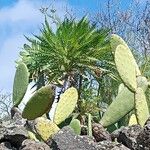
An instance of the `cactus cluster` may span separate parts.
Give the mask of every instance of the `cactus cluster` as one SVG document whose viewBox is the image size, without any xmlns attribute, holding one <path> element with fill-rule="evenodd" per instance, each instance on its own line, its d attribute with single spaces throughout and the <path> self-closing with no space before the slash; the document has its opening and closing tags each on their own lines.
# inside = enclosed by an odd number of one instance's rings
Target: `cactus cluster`
<svg viewBox="0 0 150 150">
<path fill-rule="evenodd" d="M 67 89 L 64 93 L 60 95 L 60 98 L 54 115 L 54 119 L 51 121 L 45 117 L 44 116 L 45 114 L 49 112 L 52 106 L 55 96 L 54 94 L 55 92 L 51 86 L 44 86 L 37 90 L 29 100 L 25 106 L 25 107 L 22 113 L 22 117 L 28 120 L 34 120 L 35 123 L 34 128 L 34 134 L 32 131 L 28 131 L 29 135 L 32 139 L 36 139 L 36 133 L 45 141 L 52 137 L 53 135 L 59 131 L 59 127 L 58 127 L 65 119 L 69 117 L 69 116 L 73 111 L 74 110 L 77 103 L 78 98 L 78 94 L 77 90 L 73 87 Z M 14 81 L 13 92 L 13 99 L 14 107 L 18 107 L 18 106 L 22 100 L 27 89 L 28 84 L 29 80 L 29 76 L 27 67 L 24 63 L 20 63 L 17 68 Z M 73 121 L 72 119 L 70 126 L 74 129 L 75 133 L 80 134 L 81 130 L 80 124 L 79 120 L 75 119 Z"/>
<path fill-rule="evenodd" d="M 27 119 L 30 120 L 36 119 L 35 120 L 35 129 L 38 135 L 45 141 L 46 141 L 59 131 L 59 129 L 58 125 L 64 121 L 73 111 L 75 108 L 78 98 L 78 94 L 76 89 L 72 87 L 66 90 L 60 97 L 60 99 L 56 108 L 53 121 L 50 121 L 50 120 L 40 116 L 44 115 L 47 111 L 52 105 L 54 97 L 52 89 L 48 86 L 45 86 L 40 89 L 34 94 L 26 105 L 23 111 L 22 116 Z M 73 120 L 75 121 L 72 121 L 70 126 L 74 129 L 75 133 L 80 134 L 81 131 L 79 122 L 76 121 L 78 120 Z"/>
<path fill-rule="evenodd" d="M 136 119 L 133 115 L 130 119 L 131 119 L 129 123 L 130 124 L 135 124 L 136 122 L 142 126 L 143 126 L 149 115 L 149 112 L 145 95 L 145 92 L 148 87 L 148 82 L 146 78 L 142 76 L 141 75 L 140 71 L 136 62 L 129 48 L 123 39 L 117 35 L 113 34 L 111 38 L 111 45 L 114 56 L 116 67 L 121 78 L 123 82 L 119 87 L 118 94 L 116 98 L 110 105 L 102 118 L 100 122 L 102 125 L 106 127 L 115 123 L 120 119 L 133 110 L 135 111 L 135 113 Z"/>
</svg>

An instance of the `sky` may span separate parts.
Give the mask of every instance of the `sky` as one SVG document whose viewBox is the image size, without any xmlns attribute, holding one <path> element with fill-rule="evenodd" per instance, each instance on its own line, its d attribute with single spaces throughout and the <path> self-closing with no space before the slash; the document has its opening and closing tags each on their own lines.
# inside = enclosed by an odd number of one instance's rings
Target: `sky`
<svg viewBox="0 0 150 150">
<path fill-rule="evenodd" d="M 32 36 L 32 34 L 36 34 L 38 33 L 42 23 L 44 19 L 43 15 L 40 13 L 39 9 L 43 6 L 48 6 L 53 5 L 55 8 L 59 16 L 62 17 L 65 13 L 66 6 L 70 9 L 76 10 L 76 13 L 78 17 L 82 16 L 83 15 L 83 11 L 93 13 L 100 9 L 101 5 L 106 1 L 104 0 L 53 0 L 55 1 L 49 0 L 0 0 L 0 90 L 4 91 L 5 92 L 12 92 L 13 83 L 13 79 L 15 74 L 15 62 L 19 57 L 19 52 L 20 52 L 23 45 L 23 44 L 27 42 L 24 36 L 24 35 L 28 36 Z M 123 0 L 122 3 L 123 8 L 124 8 L 128 7 L 130 0 Z M 146 0 L 141 0 L 142 2 Z"/>
</svg>

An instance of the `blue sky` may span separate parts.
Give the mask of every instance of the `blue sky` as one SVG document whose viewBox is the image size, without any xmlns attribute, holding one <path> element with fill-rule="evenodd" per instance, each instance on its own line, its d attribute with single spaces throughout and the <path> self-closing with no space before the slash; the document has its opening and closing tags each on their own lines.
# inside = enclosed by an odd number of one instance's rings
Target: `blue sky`
<svg viewBox="0 0 150 150">
<path fill-rule="evenodd" d="M 13 80 L 15 72 L 15 60 L 18 59 L 18 55 L 20 50 L 21 50 L 22 45 L 26 42 L 26 40 L 23 35 L 31 35 L 32 33 L 36 34 L 38 31 L 43 21 L 43 17 L 39 10 L 40 6 L 48 6 L 53 2 L 50 0 L 0 0 L 0 45 L 1 43 L 0 50 L 0 90 L 2 90 L 6 92 L 12 92 L 12 88 Z M 53 3 L 60 17 L 64 17 L 63 16 L 65 12 L 65 6 L 66 6 L 70 9 L 77 10 L 77 15 L 81 16 L 83 11 L 93 13 L 95 13 L 105 1 L 106 0 L 55 0 Z M 130 0 L 122 0 L 122 4 L 123 8 L 128 7 Z M 146 0 L 142 0 L 140 1 L 144 1 Z"/>
</svg>

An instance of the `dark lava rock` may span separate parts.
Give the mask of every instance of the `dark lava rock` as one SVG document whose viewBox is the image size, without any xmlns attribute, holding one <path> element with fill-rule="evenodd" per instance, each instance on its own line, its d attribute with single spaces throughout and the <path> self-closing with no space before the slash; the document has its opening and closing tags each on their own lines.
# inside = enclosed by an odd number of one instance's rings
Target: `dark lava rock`
<svg viewBox="0 0 150 150">
<path fill-rule="evenodd" d="M 51 150 L 49 146 L 43 142 L 39 142 L 28 139 L 26 140 L 24 140 L 21 147 L 20 146 L 19 150 Z"/>
<path fill-rule="evenodd" d="M 0 145 L 0 150 L 18 150 L 15 148 L 13 148 L 9 142 L 2 142 Z"/>
<path fill-rule="evenodd" d="M 106 131 L 102 125 L 98 123 L 94 123 L 92 126 L 92 129 L 93 135 L 96 141 L 98 142 L 102 141 L 107 140 L 111 141 L 111 137 L 108 131 Z"/>
<path fill-rule="evenodd" d="M 9 142 L 12 146 L 13 147 L 19 148 L 20 147 L 22 142 L 26 139 L 28 138 L 28 134 L 26 129 L 22 126 L 20 126 L 16 127 L 12 122 L 12 125 L 10 121 L 9 123 L 10 123 L 9 125 L 7 121 L 7 124 L 5 121 L 5 126 L 1 126 L 0 129 L 0 143 L 7 142 L 5 143 Z"/>
<path fill-rule="evenodd" d="M 115 133 L 112 133 L 113 137 L 115 135 L 117 137 L 117 141 L 120 143 L 121 143 L 126 146 L 130 149 L 134 150 L 137 149 L 137 142 L 136 140 L 139 134 L 142 130 L 142 127 L 139 125 L 133 125 L 135 126 L 124 127 L 120 129 L 119 129 L 118 134 L 116 130 L 115 132 L 117 133 L 113 134 Z"/>
<path fill-rule="evenodd" d="M 137 144 L 138 142 L 137 150 L 150 150 L 150 117 L 145 124 L 144 128 L 143 129 L 139 134 L 137 138 Z"/>
<path fill-rule="evenodd" d="M 105 141 L 107 140 L 100 142 L 99 142 L 97 146 L 99 150 L 128 150 L 130 149 L 121 144 L 117 142 Z"/>
<path fill-rule="evenodd" d="M 25 118 L 24 120 L 19 113 L 15 113 L 14 115 L 14 119 L 9 119 L 11 120 L 1 122 L 0 127 L 0 143 L 1 147 L 7 147 L 7 149 L 16 149 L 14 148 L 18 149 L 21 145 L 24 140 L 28 138 L 28 133 L 25 127 L 24 126 L 25 122 Z"/>
<path fill-rule="evenodd" d="M 112 150 L 128 150 L 128 148 L 127 148 L 121 144 L 110 142 L 112 141 L 104 141 L 97 143 L 93 141 L 93 139 L 87 136 L 80 136 L 76 135 L 70 127 L 64 127 L 64 128 L 60 130 L 57 134 L 55 134 L 50 145 L 50 146 L 52 149 L 53 150 Z"/>
</svg>

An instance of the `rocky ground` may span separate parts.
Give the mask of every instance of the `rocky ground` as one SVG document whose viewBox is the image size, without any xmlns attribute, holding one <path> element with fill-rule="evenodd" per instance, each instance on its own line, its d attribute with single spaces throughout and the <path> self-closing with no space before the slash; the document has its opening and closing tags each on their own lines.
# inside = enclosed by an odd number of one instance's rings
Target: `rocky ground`
<svg viewBox="0 0 150 150">
<path fill-rule="evenodd" d="M 128 149 L 135 150 L 150 150 L 150 119 L 148 120 L 143 128 L 138 125 L 127 127 L 122 127 L 121 129 L 117 130 L 111 134 L 105 131 L 103 127 L 99 124 L 94 124 L 93 127 L 94 137 L 96 138 L 92 138 L 87 136 L 79 136 L 75 135 L 72 129 L 68 127 L 67 126 L 63 128 L 46 143 L 42 142 L 40 142 L 29 139 L 27 131 L 25 127 L 25 125 L 26 121 L 21 118 L 21 116 L 17 115 L 19 116 L 15 116 L 13 120 L 6 121 L 0 123 L 0 150 L 130 150 Z"/>
</svg>

